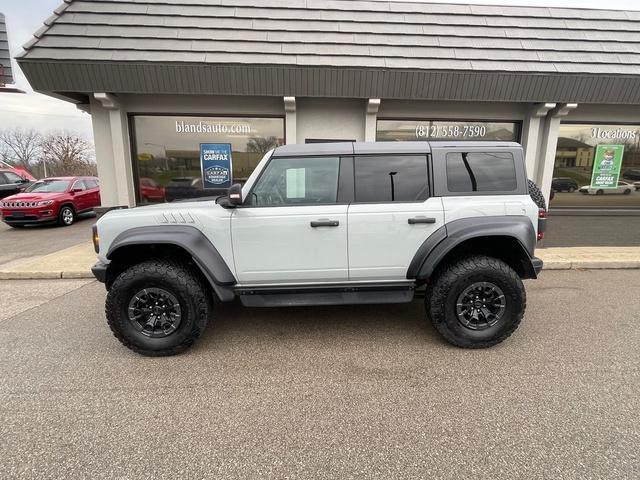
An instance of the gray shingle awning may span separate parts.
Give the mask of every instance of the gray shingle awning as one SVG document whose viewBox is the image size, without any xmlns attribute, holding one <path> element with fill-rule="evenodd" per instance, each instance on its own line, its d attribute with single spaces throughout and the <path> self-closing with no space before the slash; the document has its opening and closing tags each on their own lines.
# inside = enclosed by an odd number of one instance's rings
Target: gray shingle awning
<svg viewBox="0 0 640 480">
<path fill-rule="evenodd" d="M 7 31 L 4 14 L 0 13 L 0 87 L 6 84 L 13 84 L 14 82 L 11 67 L 11 59 L 9 49 Z"/>
<path fill-rule="evenodd" d="M 540 101 L 595 103 L 640 103 L 640 12 L 597 10 L 406 3 L 384 1 L 274 0 L 66 0 L 28 43 L 18 61 L 35 90 L 72 95 L 97 91 L 137 93 L 159 93 L 310 96 L 535 102 Z"/>
</svg>

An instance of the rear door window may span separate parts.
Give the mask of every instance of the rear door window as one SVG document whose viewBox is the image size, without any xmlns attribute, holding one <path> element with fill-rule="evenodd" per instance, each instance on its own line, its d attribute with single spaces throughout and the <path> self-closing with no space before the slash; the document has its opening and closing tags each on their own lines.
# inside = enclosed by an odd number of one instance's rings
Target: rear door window
<svg viewBox="0 0 640 480">
<path fill-rule="evenodd" d="M 517 190 L 517 178 L 513 155 L 508 152 L 493 153 L 485 152 L 451 152 L 446 155 L 447 188 L 451 192 L 505 192 Z"/>
<path fill-rule="evenodd" d="M 422 201 L 428 199 L 428 180 L 427 157 L 418 155 L 383 155 L 379 156 L 355 156 L 355 201 L 363 203 L 377 203 Z"/>
</svg>

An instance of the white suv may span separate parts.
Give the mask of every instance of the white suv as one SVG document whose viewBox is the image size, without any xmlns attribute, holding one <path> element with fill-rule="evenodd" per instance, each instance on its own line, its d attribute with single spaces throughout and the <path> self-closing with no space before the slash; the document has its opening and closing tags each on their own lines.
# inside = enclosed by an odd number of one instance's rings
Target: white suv
<svg viewBox="0 0 640 480">
<path fill-rule="evenodd" d="M 99 259 L 92 272 L 107 286 L 106 317 L 116 337 L 128 347 L 144 355 L 170 355 L 188 348 L 203 331 L 218 301 L 230 301 L 237 297 L 248 307 L 410 302 L 423 285 L 427 314 L 435 327 L 451 344 L 471 348 L 489 347 L 505 339 L 517 328 L 525 309 L 525 292 L 521 279 L 536 278 L 543 263 L 533 255 L 536 242 L 543 230 L 542 212 L 531 198 L 520 144 L 497 142 L 429 142 L 349 143 L 290 145 L 277 148 L 263 158 L 244 186 L 232 185 L 228 196 L 110 211 L 97 221 L 93 236 Z"/>
</svg>

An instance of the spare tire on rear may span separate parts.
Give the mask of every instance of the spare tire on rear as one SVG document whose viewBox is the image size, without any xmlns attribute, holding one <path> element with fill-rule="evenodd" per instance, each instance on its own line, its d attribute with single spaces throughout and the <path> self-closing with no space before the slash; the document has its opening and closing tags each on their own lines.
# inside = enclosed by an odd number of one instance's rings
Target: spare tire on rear
<svg viewBox="0 0 640 480">
<path fill-rule="evenodd" d="M 546 210 L 546 202 L 543 194 L 539 187 L 531 180 L 528 180 L 528 188 L 529 194 L 531 198 L 538 207 L 538 208 Z"/>
</svg>

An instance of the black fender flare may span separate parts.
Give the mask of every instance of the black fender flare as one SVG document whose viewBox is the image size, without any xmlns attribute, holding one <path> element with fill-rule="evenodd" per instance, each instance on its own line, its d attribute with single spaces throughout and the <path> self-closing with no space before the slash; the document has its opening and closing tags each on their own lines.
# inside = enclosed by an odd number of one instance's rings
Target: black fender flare
<svg viewBox="0 0 640 480">
<path fill-rule="evenodd" d="M 522 263 L 524 272 L 524 278 L 536 278 L 537 274 L 533 263 L 536 235 L 533 225 L 529 217 L 522 215 L 511 215 L 507 216 L 483 217 L 473 217 L 460 219 L 449 222 L 437 230 L 425 240 L 414 256 L 407 272 L 407 279 L 427 280 L 447 254 L 460 244 L 473 238 L 500 237 L 510 237 L 516 240 L 520 248 L 518 255 Z"/>
<path fill-rule="evenodd" d="M 156 226 L 133 227 L 118 234 L 110 246 L 106 255 L 107 259 L 111 260 L 117 250 L 127 246 L 134 245 L 167 244 L 180 247 L 189 253 L 195 263 L 209 282 L 221 301 L 230 301 L 235 297 L 233 286 L 237 283 L 235 277 L 218 251 L 206 236 L 198 229 L 192 226 L 182 225 L 162 225 Z"/>
</svg>

